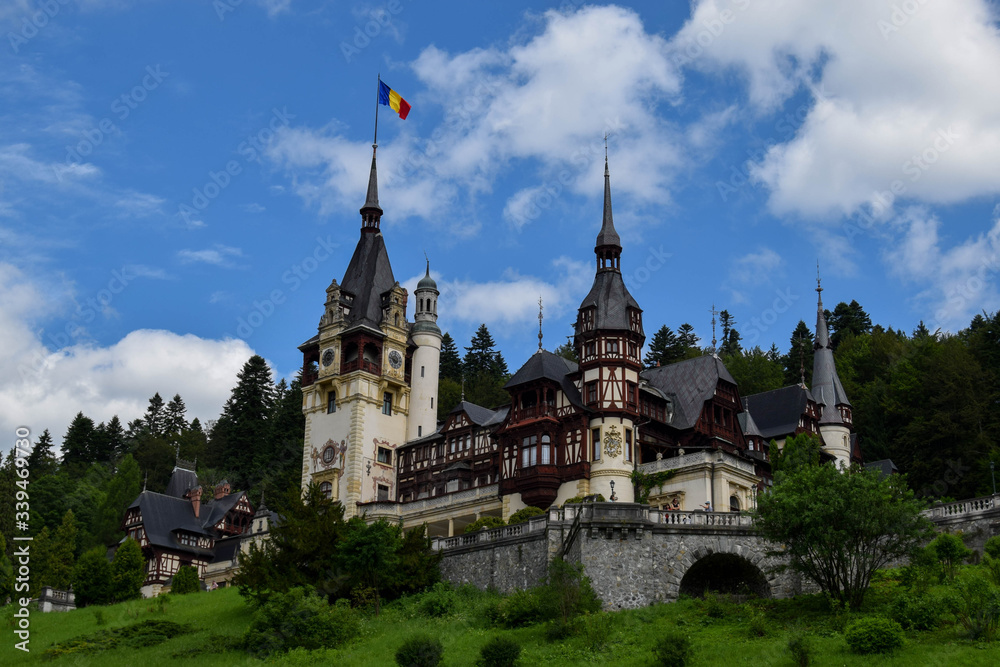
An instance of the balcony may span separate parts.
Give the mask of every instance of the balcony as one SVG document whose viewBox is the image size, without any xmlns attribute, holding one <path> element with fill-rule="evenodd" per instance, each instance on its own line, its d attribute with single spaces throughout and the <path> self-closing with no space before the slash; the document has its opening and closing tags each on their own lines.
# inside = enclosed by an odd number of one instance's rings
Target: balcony
<svg viewBox="0 0 1000 667">
<path fill-rule="evenodd" d="M 380 363 L 361 359 L 356 359 L 341 363 L 341 375 L 360 370 L 373 374 L 377 376 L 381 375 L 381 368 Z"/>
</svg>

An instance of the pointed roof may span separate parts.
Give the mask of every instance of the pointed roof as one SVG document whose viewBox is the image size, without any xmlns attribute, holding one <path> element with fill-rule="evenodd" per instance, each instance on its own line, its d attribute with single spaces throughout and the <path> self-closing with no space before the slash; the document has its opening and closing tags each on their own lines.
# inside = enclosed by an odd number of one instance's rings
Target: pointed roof
<svg viewBox="0 0 1000 667">
<path fill-rule="evenodd" d="M 578 364 L 544 349 L 532 355 L 505 385 L 503 389 L 509 389 L 523 384 L 541 379 L 549 379 L 558 384 L 569 401 L 578 408 L 584 408 L 580 393 L 575 383 L 570 380 L 569 375 L 578 371 Z"/>
<path fill-rule="evenodd" d="M 614 226 L 612 210 L 610 180 L 607 156 L 606 155 L 605 170 L 605 187 L 604 198 L 603 221 L 601 229 L 597 237 L 596 244 L 597 247 L 606 246 L 616 246 L 620 248 L 620 238 Z"/>
<path fill-rule="evenodd" d="M 670 421 L 671 425 L 679 429 L 694 428 L 705 402 L 714 396 L 720 380 L 736 385 L 736 381 L 719 358 L 711 355 L 704 355 L 699 357 L 645 370 L 640 373 L 640 377 L 665 396 L 673 403 L 673 416 Z"/>
<path fill-rule="evenodd" d="M 378 196 L 376 153 L 377 146 L 373 145 L 373 154 L 367 191 L 365 204 L 360 210 L 362 216 L 367 211 L 377 212 L 379 217 L 383 212 L 379 205 Z"/>
<path fill-rule="evenodd" d="M 851 406 L 836 369 L 833 350 L 830 344 L 828 329 L 821 297 L 822 288 L 819 279 L 817 279 L 818 306 L 817 315 L 817 324 L 814 347 L 812 386 L 812 395 L 821 406 L 820 424 L 843 424 L 844 420 L 837 406 Z"/>
<path fill-rule="evenodd" d="M 171 496 L 177 498 L 183 498 L 187 491 L 198 486 L 198 480 L 196 472 L 182 460 L 178 460 L 173 470 L 164 495 Z"/>
<path fill-rule="evenodd" d="M 341 286 L 341 303 L 350 309 L 344 318 L 347 327 L 366 325 L 377 331 L 382 320 L 383 296 L 395 286 L 395 281 L 382 234 L 377 231 L 373 233 L 363 232 L 345 273 Z"/>
<path fill-rule="evenodd" d="M 429 258 L 426 264 L 426 275 L 418 281 L 416 289 L 418 290 L 425 289 L 437 289 L 436 281 L 431 276 L 429 270 Z"/>
<path fill-rule="evenodd" d="M 785 387 L 748 396 L 743 398 L 743 408 L 752 420 L 760 436 L 768 440 L 793 434 L 799 426 L 801 417 L 807 410 L 808 402 L 814 400 L 808 389 L 799 385 L 791 385 Z"/>
</svg>

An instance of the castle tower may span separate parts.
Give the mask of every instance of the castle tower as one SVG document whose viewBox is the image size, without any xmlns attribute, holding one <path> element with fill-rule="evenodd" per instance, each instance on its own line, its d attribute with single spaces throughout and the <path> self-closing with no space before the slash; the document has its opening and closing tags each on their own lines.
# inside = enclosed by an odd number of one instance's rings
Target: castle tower
<svg viewBox="0 0 1000 667">
<path fill-rule="evenodd" d="M 343 503 L 347 518 L 359 513 L 358 503 L 395 500 L 395 471 L 394 450 L 405 441 L 410 407 L 411 351 L 409 325 L 406 321 L 407 291 L 395 281 L 380 227 L 383 212 L 379 205 L 375 145 L 366 199 L 360 211 L 362 222 L 360 237 L 341 284 L 334 280 L 326 291 L 326 302 L 316 335 L 299 348 L 304 354 L 303 384 L 303 410 L 306 416 L 302 485 L 316 483 L 329 496 Z"/>
<path fill-rule="evenodd" d="M 814 359 L 812 395 L 820 407 L 819 429 L 823 450 L 836 457 L 839 466 L 846 467 L 851 464 L 851 436 L 853 426 L 851 405 L 837 373 L 822 302 L 822 286 L 817 277 L 818 308 L 816 332 L 814 346 Z"/>
<path fill-rule="evenodd" d="M 634 494 L 630 477 L 635 465 L 636 425 L 639 417 L 637 409 L 639 373 L 641 366 L 640 352 L 644 339 L 641 310 L 623 282 L 620 266 L 621 244 L 613 222 L 609 170 L 606 156 L 603 222 L 595 243 L 596 273 L 592 288 L 579 307 L 573 343 L 579 358 L 579 387 L 584 404 L 594 412 L 589 425 L 590 491 L 623 502 L 633 502 Z"/>
<path fill-rule="evenodd" d="M 408 421 L 406 437 L 408 441 L 434 433 L 437 423 L 437 409 L 436 402 L 438 394 L 440 355 L 442 340 L 441 332 L 437 324 L 437 304 L 439 293 L 435 281 L 430 277 L 428 259 L 426 274 L 419 282 L 414 294 L 416 303 L 414 326 L 410 329 L 412 341 L 416 347 L 412 359 L 411 408 Z"/>
</svg>

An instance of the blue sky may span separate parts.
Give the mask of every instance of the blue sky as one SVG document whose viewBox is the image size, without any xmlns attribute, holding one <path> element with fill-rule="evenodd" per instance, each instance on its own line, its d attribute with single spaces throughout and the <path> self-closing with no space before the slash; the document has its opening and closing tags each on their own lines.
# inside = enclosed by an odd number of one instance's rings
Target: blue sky
<svg viewBox="0 0 1000 667">
<path fill-rule="evenodd" d="M 961 329 L 977 311 L 998 309 L 1000 145 L 1000 49 L 996 5 L 983 0 L 919 1 L 716 0 L 592 5 L 573 3 L 352 2 L 308 0 L 223 0 L 179 3 L 162 0 L 7 0 L 0 10 L 0 428 L 50 428 L 59 440 L 78 409 L 99 420 L 138 417 L 152 392 L 185 397 L 191 417 L 216 418 L 245 359 L 257 352 L 288 378 L 302 361 L 296 346 L 314 334 L 329 281 L 341 278 L 358 236 L 371 146 L 377 74 L 413 105 L 405 122 L 382 107 L 378 150 L 383 229 L 396 278 L 411 289 L 423 271 L 425 251 L 442 292 L 439 323 L 463 346 L 481 321 L 489 326 L 513 371 L 536 349 L 538 295 L 545 301 L 545 346 L 563 343 L 594 274 L 593 243 L 601 221 L 604 134 L 608 132 L 615 220 L 623 240 L 622 273 L 645 313 L 646 332 L 689 321 L 707 344 L 712 305 L 732 312 L 746 343 L 784 348 L 799 318 L 814 323 L 816 262 L 821 264 L 827 306 L 857 298 L 876 322 L 910 331 L 922 320 L 945 331 Z"/>
</svg>

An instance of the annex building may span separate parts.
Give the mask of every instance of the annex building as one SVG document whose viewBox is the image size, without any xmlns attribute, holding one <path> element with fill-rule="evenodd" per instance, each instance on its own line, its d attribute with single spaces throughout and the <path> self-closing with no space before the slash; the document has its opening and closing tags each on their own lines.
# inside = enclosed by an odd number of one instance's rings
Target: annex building
<svg viewBox="0 0 1000 667">
<path fill-rule="evenodd" d="M 861 459 L 852 423 L 851 406 L 836 371 L 821 299 L 818 303 L 812 388 L 802 384 L 745 397 L 719 357 L 711 354 L 661 367 L 642 369 L 643 311 L 624 284 L 621 269 L 622 243 L 614 227 L 609 168 L 605 164 L 603 217 L 596 229 L 594 285 L 580 300 L 573 343 L 579 364 L 542 349 L 527 359 L 505 385 L 510 403 L 494 409 L 462 401 L 441 424 L 437 420 L 439 361 L 442 336 L 437 324 L 439 291 L 428 270 L 411 296 L 394 278 L 381 222 L 374 149 L 358 243 L 341 282 L 330 282 L 316 333 L 299 347 L 304 357 L 302 384 L 306 421 L 301 484 L 317 483 L 327 495 L 343 503 L 347 516 L 387 517 L 408 527 L 427 523 L 432 536 L 452 536 L 481 516 L 507 517 L 528 505 L 544 509 L 593 493 L 618 502 L 634 502 L 633 471 L 677 470 L 676 476 L 653 490 L 648 503 L 658 509 L 737 511 L 755 506 L 756 494 L 770 484 L 769 444 L 806 431 L 820 435 L 825 455 L 843 465 Z M 413 299 L 413 322 L 406 318 Z"/>
</svg>

